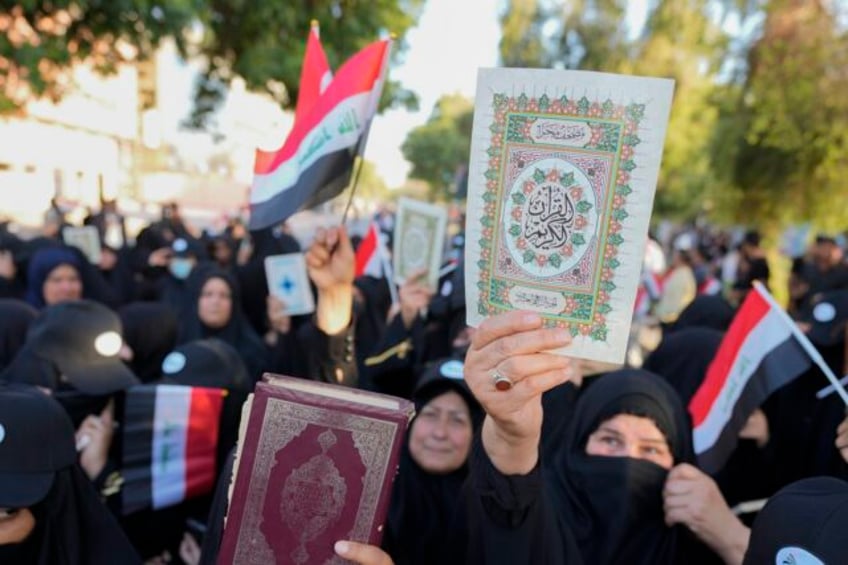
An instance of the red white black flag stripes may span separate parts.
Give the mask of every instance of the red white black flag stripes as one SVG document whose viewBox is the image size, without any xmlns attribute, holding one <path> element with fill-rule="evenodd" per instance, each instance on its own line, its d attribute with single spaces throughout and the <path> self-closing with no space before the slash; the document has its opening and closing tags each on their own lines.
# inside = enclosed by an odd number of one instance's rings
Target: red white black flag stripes
<svg viewBox="0 0 848 565">
<path fill-rule="evenodd" d="M 146 508 L 158 509 L 174 505 L 184 500 L 210 492 L 214 486 L 216 477 L 216 457 L 221 413 L 225 391 L 221 389 L 170 385 L 145 385 L 131 388 L 126 395 L 123 447 L 123 465 L 122 510 L 124 515 Z"/>
<path fill-rule="evenodd" d="M 690 402 L 689 409 L 693 423 L 693 438 L 699 466 L 707 472 L 713 473 L 721 469 L 736 446 L 738 435 L 750 415 L 771 393 L 792 381 L 812 365 L 812 360 L 797 337 L 792 323 L 762 287 L 757 286 L 749 292 L 723 339 L 715 358 L 708 368 L 706 378 Z"/>
<path fill-rule="evenodd" d="M 387 39 L 370 44 L 349 59 L 341 66 L 330 84 L 308 112 L 295 124 L 282 148 L 275 152 L 257 150 L 250 196 L 251 211 L 250 229 L 259 229 L 279 223 L 299 210 L 317 205 L 339 194 L 349 182 L 355 158 L 361 151 L 381 94 L 392 41 Z"/>
</svg>

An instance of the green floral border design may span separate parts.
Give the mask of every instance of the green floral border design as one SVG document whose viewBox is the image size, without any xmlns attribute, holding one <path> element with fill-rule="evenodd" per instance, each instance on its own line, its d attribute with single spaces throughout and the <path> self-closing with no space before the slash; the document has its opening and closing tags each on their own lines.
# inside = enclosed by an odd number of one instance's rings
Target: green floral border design
<svg viewBox="0 0 848 565">
<path fill-rule="evenodd" d="M 478 285 L 481 298 L 478 302 L 478 312 L 485 317 L 496 314 L 504 309 L 487 301 L 487 289 L 491 288 L 493 295 L 508 303 L 512 283 L 491 278 L 491 263 L 494 250 L 494 219 L 497 208 L 500 172 L 503 162 L 503 155 L 507 142 L 532 144 L 531 127 L 537 119 L 557 116 L 587 118 L 587 124 L 592 131 L 591 139 L 583 148 L 601 152 L 616 153 L 618 170 L 608 219 L 601 214 L 598 220 L 606 223 L 603 257 L 597 295 L 581 293 L 564 294 L 565 306 L 560 315 L 570 317 L 574 322 L 545 318 L 545 326 L 567 328 L 573 336 L 587 336 L 596 341 L 605 341 L 608 333 L 606 317 L 612 310 L 609 297 L 616 287 L 612 280 L 620 262 L 617 257 L 624 238 L 621 234 L 622 226 L 628 215 L 625 209 L 626 199 L 633 191 L 629 183 L 631 173 L 636 167 L 634 156 L 635 147 L 641 142 L 637 133 L 646 108 L 644 104 L 617 105 L 610 100 L 592 102 L 586 97 L 575 99 L 564 96 L 552 99 L 546 95 L 536 98 L 523 93 L 516 97 L 497 92 L 493 97 L 494 120 L 490 126 L 491 140 L 486 152 L 489 157 L 483 201 L 484 214 L 481 219 L 480 257 L 478 263 L 480 274 Z"/>
</svg>

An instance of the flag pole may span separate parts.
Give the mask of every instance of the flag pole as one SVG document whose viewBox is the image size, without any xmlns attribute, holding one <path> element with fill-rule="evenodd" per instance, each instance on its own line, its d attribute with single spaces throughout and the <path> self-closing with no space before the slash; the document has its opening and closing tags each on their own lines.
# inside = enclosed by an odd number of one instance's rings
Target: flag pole
<svg viewBox="0 0 848 565">
<path fill-rule="evenodd" d="M 347 221 L 349 211 L 351 207 L 359 179 L 360 173 L 363 167 L 364 157 L 361 155 L 357 155 L 357 166 L 347 203 L 342 216 L 341 225 L 345 225 Z M 363 149 L 360 153 L 364 153 L 364 142 L 363 145 Z"/>
<path fill-rule="evenodd" d="M 377 94 L 371 101 L 370 116 L 364 129 L 360 144 L 357 150 L 357 155 L 359 162 L 356 173 L 355 171 L 350 194 L 341 221 L 341 225 L 345 225 L 348 218 L 348 214 L 352 204 L 361 171 L 364 165 L 364 153 L 367 140 L 370 132 L 370 128 L 380 100 L 388 73 L 389 61 L 391 54 L 393 43 L 397 36 L 393 33 L 391 33 L 383 59 L 382 68 L 380 72 L 380 86 Z"/>
<path fill-rule="evenodd" d="M 797 338 L 801 345 L 814 362 L 826 376 L 847 407 L 848 407 L 848 393 L 834 374 L 815 347 L 786 312 L 776 301 L 766 288 L 758 281 L 754 281 L 753 284 L 755 289 L 769 304 L 773 308 L 789 327 L 794 336 Z"/>
</svg>

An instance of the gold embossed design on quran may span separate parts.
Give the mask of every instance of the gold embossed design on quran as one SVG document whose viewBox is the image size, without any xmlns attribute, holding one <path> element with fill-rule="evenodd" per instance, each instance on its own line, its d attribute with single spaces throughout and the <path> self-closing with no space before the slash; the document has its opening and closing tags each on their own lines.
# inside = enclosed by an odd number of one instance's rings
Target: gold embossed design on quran
<svg viewBox="0 0 848 565">
<path fill-rule="evenodd" d="M 352 432 L 355 446 L 367 470 L 363 480 L 363 489 L 355 524 L 346 539 L 368 539 L 383 484 L 387 473 L 395 472 L 386 465 L 377 465 L 386 458 L 383 449 L 392 444 L 399 428 L 397 424 L 360 415 L 353 415 L 334 411 L 330 409 L 303 405 L 277 398 L 268 398 L 251 476 L 251 484 L 248 491 L 241 531 L 250 535 L 240 535 L 234 555 L 234 562 L 241 564 L 268 564 L 278 562 L 260 529 L 262 511 L 276 454 L 303 432 L 309 424 Z M 329 561 L 326 565 L 341 565 L 347 562 L 339 557 Z"/>
<path fill-rule="evenodd" d="M 293 561 L 299 565 L 308 562 L 310 556 L 306 549 L 306 544 L 318 537 L 340 517 L 348 489 L 344 480 L 334 462 L 326 453 L 338 440 L 331 430 L 326 430 L 319 435 L 318 440 L 322 450 L 321 454 L 313 456 L 305 463 L 292 471 L 285 481 L 281 496 L 280 511 L 284 521 L 292 531 L 299 532 L 299 545 L 291 554 Z"/>
</svg>

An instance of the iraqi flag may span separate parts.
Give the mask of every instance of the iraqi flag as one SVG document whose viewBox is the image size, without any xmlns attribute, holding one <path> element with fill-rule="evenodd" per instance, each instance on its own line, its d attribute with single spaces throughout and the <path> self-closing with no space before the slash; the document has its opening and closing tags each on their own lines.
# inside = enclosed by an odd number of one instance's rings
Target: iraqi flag
<svg viewBox="0 0 848 565">
<path fill-rule="evenodd" d="M 262 229 L 281 222 L 299 210 L 316 206 L 338 195 L 348 184 L 356 156 L 360 154 L 364 146 L 371 120 L 375 114 L 384 82 L 392 40 L 382 40 L 369 45 L 350 58 L 341 66 L 330 84 L 302 119 L 296 120 L 293 128 L 281 149 L 274 152 L 256 151 L 253 182 L 250 193 L 250 230 Z"/>
<path fill-rule="evenodd" d="M 370 276 L 377 278 L 383 278 L 382 241 L 377 223 L 372 221 L 366 235 L 362 240 L 357 248 L 355 258 L 355 277 Z"/>
<path fill-rule="evenodd" d="M 308 37 L 301 71 L 298 96 L 295 113 L 295 123 L 302 120 L 306 117 L 332 81 L 332 75 L 325 52 L 321 43 L 318 21 L 313 19 Z"/>
<path fill-rule="evenodd" d="M 175 505 L 185 500 L 211 492 L 216 481 L 216 457 L 221 413 L 225 391 L 221 389 L 159 384 L 134 387 L 127 392 L 123 441 L 123 465 L 122 510 L 125 515 L 147 508 L 157 509 Z"/>
<path fill-rule="evenodd" d="M 787 384 L 810 367 L 812 360 L 796 337 L 792 322 L 765 289 L 758 285 L 749 292 L 722 341 L 716 356 L 708 368 L 705 380 L 690 401 L 689 410 L 692 418 L 694 446 L 700 467 L 711 474 L 721 469 L 735 448 L 739 434 L 751 413 L 760 406 L 771 393 Z"/>
</svg>

